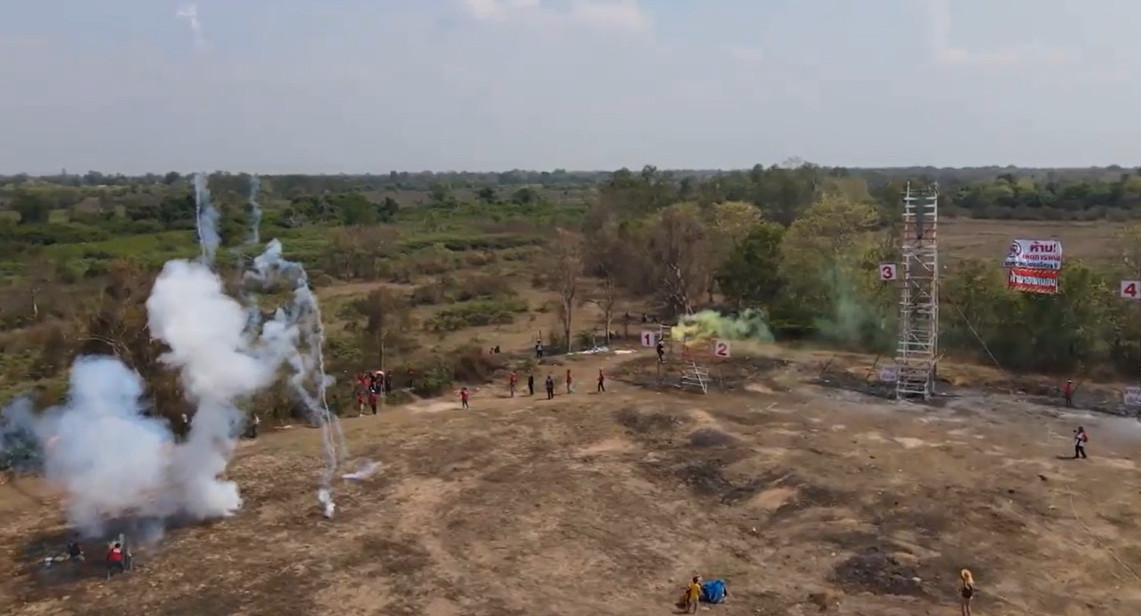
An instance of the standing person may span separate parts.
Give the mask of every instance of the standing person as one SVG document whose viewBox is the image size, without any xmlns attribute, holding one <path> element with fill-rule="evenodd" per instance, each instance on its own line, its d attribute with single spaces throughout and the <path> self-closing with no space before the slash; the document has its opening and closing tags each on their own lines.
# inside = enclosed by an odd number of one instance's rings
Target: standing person
<svg viewBox="0 0 1141 616">
<path fill-rule="evenodd" d="M 1074 385 L 1072 379 L 1068 379 L 1063 387 L 1063 393 L 1065 405 L 1067 407 L 1073 407 L 1073 399 Z"/>
<path fill-rule="evenodd" d="M 692 613 L 696 615 L 701 597 L 701 580 L 700 576 L 694 576 L 686 589 L 686 613 Z"/>
<path fill-rule="evenodd" d="M 541 338 L 538 338 L 535 344 L 535 349 L 536 359 L 542 359 L 543 355 L 543 344 Z"/>
<path fill-rule="evenodd" d="M 600 369 L 598 374 L 597 385 L 597 392 L 602 393 L 606 391 L 605 386 L 605 377 L 604 373 L 602 369 Z"/>
<path fill-rule="evenodd" d="M 971 610 L 970 606 L 974 591 L 975 584 L 972 573 L 967 568 L 960 571 L 961 585 L 960 591 L 961 599 L 961 616 L 971 616 Z"/>
<path fill-rule="evenodd" d="M 384 379 L 384 389 L 386 395 L 390 395 L 392 392 L 392 376 L 391 372 L 386 373 Z"/>
<path fill-rule="evenodd" d="M 1085 446 L 1088 441 L 1088 435 L 1082 426 L 1079 426 L 1074 432 L 1074 440 L 1075 452 L 1073 458 L 1076 459 L 1080 458 L 1084 459 L 1088 458 L 1085 451 Z"/>
<path fill-rule="evenodd" d="M 514 398 L 516 393 L 517 383 L 517 375 L 515 371 L 512 371 L 509 377 L 509 393 L 510 397 Z"/>
<path fill-rule="evenodd" d="M 568 369 L 566 372 L 565 381 L 567 394 L 573 393 L 573 389 L 572 380 L 571 370 Z"/>
<path fill-rule="evenodd" d="M 664 344 L 660 339 L 656 345 L 656 351 L 658 358 L 659 363 L 664 363 Z"/>
<path fill-rule="evenodd" d="M 534 390 L 535 378 L 533 373 L 529 373 L 527 381 L 529 393 L 529 396 L 534 396 Z"/>
<path fill-rule="evenodd" d="M 545 381 L 545 386 L 547 395 L 547 399 L 550 400 L 554 398 L 554 387 L 555 387 L 552 375 L 548 374 Z"/>
<path fill-rule="evenodd" d="M 378 395 L 378 391 L 377 387 L 370 387 L 368 394 L 368 403 L 373 415 L 377 415 Z"/>
<path fill-rule="evenodd" d="M 470 409 L 469 402 L 470 393 L 466 387 L 462 387 L 460 392 L 461 404 L 462 409 Z"/>
</svg>

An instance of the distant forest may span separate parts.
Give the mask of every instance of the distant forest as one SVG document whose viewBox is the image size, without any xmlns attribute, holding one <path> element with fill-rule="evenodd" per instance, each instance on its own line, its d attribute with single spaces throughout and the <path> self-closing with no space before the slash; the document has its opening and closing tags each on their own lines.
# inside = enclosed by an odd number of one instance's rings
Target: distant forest
<svg viewBox="0 0 1141 616">
<path fill-rule="evenodd" d="M 1141 217 L 1141 170 L 1123 167 L 1042 169 L 1010 167 L 943 168 L 927 167 L 887 168 L 823 167 L 795 159 L 779 166 L 756 166 L 746 170 L 661 170 L 651 165 L 638 170 L 586 171 L 408 172 L 354 175 L 283 175 L 261 176 L 266 196 L 294 202 L 296 212 L 337 209 L 313 204 L 362 195 L 389 214 L 402 207 L 449 207 L 461 202 L 478 203 L 603 200 L 625 209 L 649 211 L 679 201 L 706 203 L 741 201 L 753 203 L 769 217 L 786 224 L 821 191 L 843 186 L 849 197 L 874 201 L 888 215 L 898 208 L 899 195 L 908 182 L 918 186 L 938 182 L 943 215 L 975 218 L 1045 220 L 1122 220 Z M 178 172 L 133 176 L 92 173 L 33 177 L 26 175 L 0 176 L 0 209 L 20 213 L 0 220 L 46 223 L 52 210 L 127 208 L 131 220 L 170 223 L 161 202 L 184 202 L 190 189 L 187 176 Z M 209 184 L 215 193 L 245 194 L 250 180 L 245 173 L 213 172 Z"/>
</svg>

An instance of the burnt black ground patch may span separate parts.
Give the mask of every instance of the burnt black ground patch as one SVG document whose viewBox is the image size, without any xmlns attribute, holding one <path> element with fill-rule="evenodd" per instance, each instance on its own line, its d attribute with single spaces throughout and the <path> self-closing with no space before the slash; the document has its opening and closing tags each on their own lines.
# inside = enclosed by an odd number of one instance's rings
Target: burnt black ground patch
<svg viewBox="0 0 1141 616">
<path fill-rule="evenodd" d="M 926 596 L 918 569 L 901 563 L 879 547 L 871 546 L 838 563 L 833 569 L 831 581 L 846 592 L 851 593 L 867 592 L 878 595 L 907 596 Z"/>
</svg>

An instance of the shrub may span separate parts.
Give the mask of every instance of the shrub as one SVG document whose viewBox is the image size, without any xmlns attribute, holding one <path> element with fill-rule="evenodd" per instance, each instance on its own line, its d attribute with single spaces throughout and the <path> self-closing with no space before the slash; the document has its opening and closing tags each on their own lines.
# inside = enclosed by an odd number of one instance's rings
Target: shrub
<svg viewBox="0 0 1141 616">
<path fill-rule="evenodd" d="M 426 328 L 431 331 L 438 332 L 455 331 L 463 328 L 497 324 L 508 324 L 513 322 L 516 314 L 528 311 L 526 302 L 515 298 L 498 300 L 479 300 L 462 303 L 447 307 L 436 314 L 426 322 Z"/>
</svg>

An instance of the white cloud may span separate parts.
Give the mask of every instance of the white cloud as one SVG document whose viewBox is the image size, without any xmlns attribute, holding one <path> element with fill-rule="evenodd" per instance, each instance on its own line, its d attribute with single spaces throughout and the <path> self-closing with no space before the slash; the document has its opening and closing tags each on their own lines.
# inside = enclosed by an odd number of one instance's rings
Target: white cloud
<svg viewBox="0 0 1141 616">
<path fill-rule="evenodd" d="M 990 50 L 971 50 L 953 45 L 950 36 L 952 24 L 950 5 L 950 0 L 927 0 L 932 31 L 933 51 L 937 62 L 944 65 L 955 66 L 972 66 L 1001 67 L 1034 64 L 1059 65 L 1078 62 L 1078 56 L 1072 49 L 1023 43 Z"/>
<path fill-rule="evenodd" d="M 649 18 L 641 9 L 636 0 L 580 0 L 573 5 L 567 16 L 573 21 L 594 27 L 640 32 L 648 30 L 650 26 Z"/>
<path fill-rule="evenodd" d="M 536 9 L 540 7 L 540 0 L 462 0 L 463 7 L 473 18 L 481 20 L 501 20 L 509 18 L 529 9 Z"/>
<path fill-rule="evenodd" d="M 724 47 L 725 51 L 736 60 L 743 63 L 755 64 L 763 62 L 766 54 L 760 48 L 748 46 L 730 45 Z"/>
<path fill-rule="evenodd" d="M 470 17 L 482 21 L 508 22 L 525 20 L 533 24 L 574 24 L 597 29 L 605 29 L 632 32 L 644 32 L 650 29 L 650 19 L 635 0 L 576 0 L 566 11 L 542 6 L 539 0 L 460 0 L 463 8 Z"/>
<path fill-rule="evenodd" d="M 193 36 L 195 45 L 199 49 L 205 49 L 207 45 L 202 25 L 199 19 L 197 5 L 193 4 L 189 4 L 179 8 L 176 13 L 177 18 L 187 21 Z"/>
</svg>

